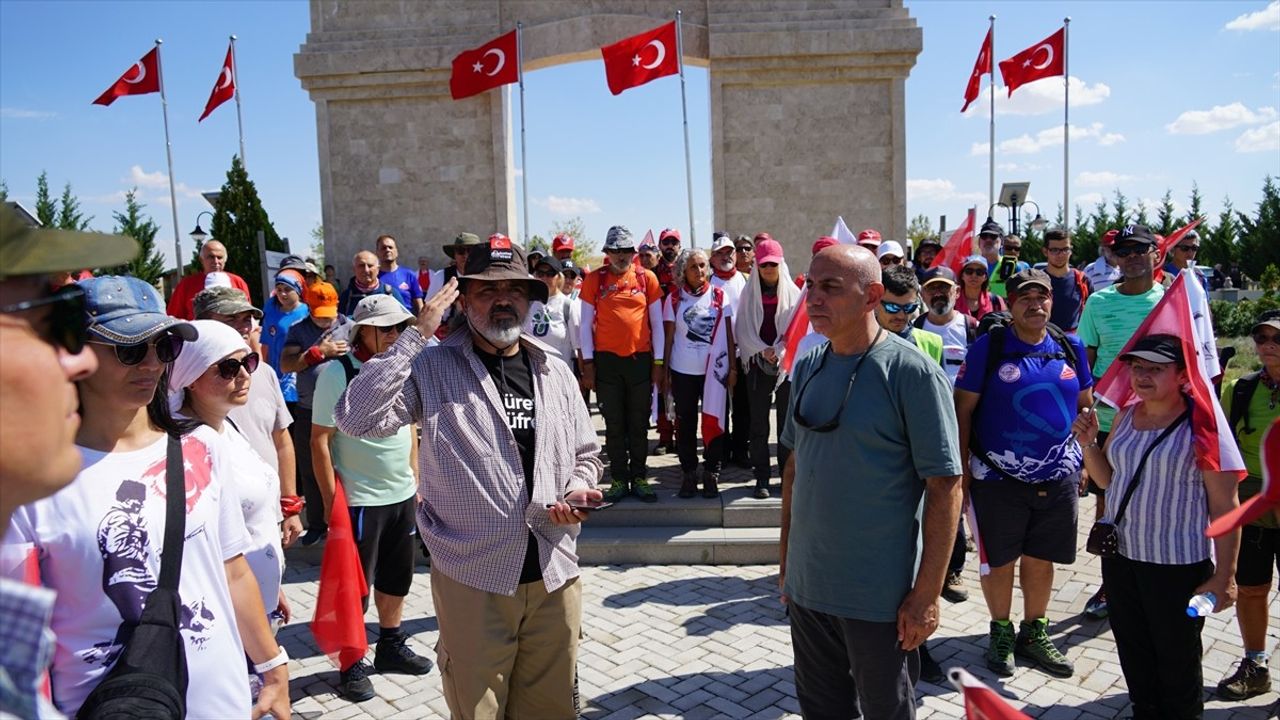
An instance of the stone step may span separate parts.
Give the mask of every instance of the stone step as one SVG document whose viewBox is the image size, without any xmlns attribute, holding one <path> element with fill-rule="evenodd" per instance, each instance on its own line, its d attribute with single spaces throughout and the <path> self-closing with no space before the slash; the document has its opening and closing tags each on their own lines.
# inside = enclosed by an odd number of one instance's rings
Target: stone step
<svg viewBox="0 0 1280 720">
<path fill-rule="evenodd" d="M 606 510 L 594 513 L 587 523 L 592 527 L 635 527 L 678 526 L 708 528 L 723 527 L 775 527 L 779 525 L 780 502 L 776 482 L 771 490 L 772 498 L 762 500 L 752 497 L 754 488 L 750 484 L 725 488 L 717 499 L 708 499 L 700 497 L 685 499 L 676 497 L 677 486 L 669 481 L 655 486 L 659 501 L 654 503 L 644 503 L 633 497 L 626 498 Z"/>
<path fill-rule="evenodd" d="M 580 565 L 626 564 L 635 563 L 667 565 L 693 564 L 740 565 L 777 563 L 779 553 L 779 529 L 775 527 L 762 528 L 740 527 L 713 528 L 680 526 L 652 526 L 648 527 L 584 527 L 577 544 Z"/>
</svg>

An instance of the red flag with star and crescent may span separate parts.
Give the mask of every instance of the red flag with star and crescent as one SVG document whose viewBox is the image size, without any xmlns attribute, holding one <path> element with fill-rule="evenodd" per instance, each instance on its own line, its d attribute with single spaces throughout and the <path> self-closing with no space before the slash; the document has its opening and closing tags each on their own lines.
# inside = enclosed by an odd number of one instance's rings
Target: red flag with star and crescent
<svg viewBox="0 0 1280 720">
<path fill-rule="evenodd" d="M 109 88 L 91 103 L 106 106 L 111 105 L 118 97 L 154 93 L 160 91 L 159 65 L 158 46 L 146 54 L 132 66 Z"/>
<path fill-rule="evenodd" d="M 516 31 L 513 30 L 479 47 L 464 51 L 453 59 L 450 81 L 450 92 L 454 100 L 463 99 L 503 85 L 519 82 L 520 59 Z"/>
<path fill-rule="evenodd" d="M 992 74 L 992 55 L 993 31 L 989 29 L 982 45 L 964 93 L 965 103 L 961 110 L 962 114 L 979 96 L 982 75 Z"/>
<path fill-rule="evenodd" d="M 1002 78 L 1010 96 L 1019 86 L 1044 78 L 1065 75 L 1065 30 L 1060 28 L 1057 32 L 1040 42 L 999 63 Z"/>
<path fill-rule="evenodd" d="M 626 90 L 665 76 L 677 74 L 680 69 L 675 20 L 646 32 L 639 34 L 601 48 L 608 86 L 612 94 L 617 95 Z"/>
<path fill-rule="evenodd" d="M 223 103 L 234 97 L 236 90 L 236 74 L 234 64 L 233 49 L 229 46 L 224 63 L 203 113 L 199 118 L 198 122 L 202 121 L 215 109 Z"/>
</svg>

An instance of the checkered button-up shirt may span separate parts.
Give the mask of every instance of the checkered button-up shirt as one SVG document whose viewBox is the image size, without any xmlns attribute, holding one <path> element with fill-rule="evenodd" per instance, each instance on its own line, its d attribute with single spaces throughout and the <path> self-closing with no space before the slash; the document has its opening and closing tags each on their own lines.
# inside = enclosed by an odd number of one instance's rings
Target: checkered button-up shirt
<svg viewBox="0 0 1280 720">
<path fill-rule="evenodd" d="M 425 501 L 418 508 L 418 526 L 436 569 L 463 584 L 486 592 L 513 595 L 517 589 L 531 529 L 536 538 L 545 587 L 551 593 L 579 574 L 576 551 L 577 526 L 552 524 L 546 507 L 574 489 L 594 488 L 603 472 L 596 433 L 571 371 L 562 361 L 548 357 L 546 346 L 526 336 L 520 340 L 530 358 L 536 408 L 536 419 L 532 499 L 527 492 L 518 447 L 503 410 L 497 387 L 474 351 L 471 333 L 462 327 L 431 348 L 417 331 L 405 331 L 388 351 L 366 362 L 339 401 L 334 415 L 340 431 L 354 437 L 387 437 L 406 424 L 418 422 L 423 432 L 419 458 L 419 492 Z"/>
<path fill-rule="evenodd" d="M 51 590 L 0 577 L 0 650 L 0 718 L 64 718 L 41 693 L 44 674 L 53 659 L 55 639 L 49 625 L 56 594 Z"/>
</svg>

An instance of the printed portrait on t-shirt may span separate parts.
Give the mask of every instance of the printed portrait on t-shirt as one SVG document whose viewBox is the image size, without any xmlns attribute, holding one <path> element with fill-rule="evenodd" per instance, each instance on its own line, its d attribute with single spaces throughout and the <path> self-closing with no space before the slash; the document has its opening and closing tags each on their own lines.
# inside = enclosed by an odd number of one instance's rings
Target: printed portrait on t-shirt
<svg viewBox="0 0 1280 720">
<path fill-rule="evenodd" d="M 693 303 L 686 308 L 683 314 L 683 318 L 687 328 L 686 338 L 692 342 L 710 344 L 716 317 L 709 307 L 705 306 L 701 303 Z"/>
</svg>

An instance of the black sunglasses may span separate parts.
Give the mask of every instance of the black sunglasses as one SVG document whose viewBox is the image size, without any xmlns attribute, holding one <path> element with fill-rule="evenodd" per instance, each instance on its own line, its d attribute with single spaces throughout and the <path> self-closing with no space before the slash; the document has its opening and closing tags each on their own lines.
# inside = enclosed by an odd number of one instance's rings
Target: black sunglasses
<svg viewBox="0 0 1280 720">
<path fill-rule="evenodd" d="M 72 355 L 80 353 L 88 340 L 86 306 L 84 289 L 73 283 L 44 297 L 0 307 L 0 313 L 16 313 L 48 305 L 53 305 L 46 321 L 44 330 L 41 334 L 46 341 L 56 346 L 60 346 Z"/>
<path fill-rule="evenodd" d="M 145 359 L 149 347 L 154 346 L 158 360 L 162 363 L 167 364 L 173 362 L 181 353 L 185 340 L 180 336 L 170 331 L 161 331 L 151 342 L 145 341 L 135 344 L 123 345 L 98 341 L 88 341 L 95 344 L 108 345 L 113 347 L 117 359 L 122 365 L 129 366 L 139 365 Z"/>
<path fill-rule="evenodd" d="M 1252 334 L 1252 338 L 1255 343 L 1260 346 L 1268 343 L 1280 346 L 1280 334 L 1274 333 L 1267 333 L 1259 331 Z"/>
<path fill-rule="evenodd" d="M 378 326 L 377 329 L 380 334 L 388 334 L 394 330 L 396 333 L 403 333 L 409 325 L 409 321 L 406 320 L 394 325 L 386 326 Z"/>
<path fill-rule="evenodd" d="M 1130 244 L 1128 245 L 1115 247 L 1112 251 L 1113 255 L 1119 258 L 1126 258 L 1135 255 L 1144 255 L 1150 252 L 1151 247 L 1144 244 Z"/>
<path fill-rule="evenodd" d="M 242 367 L 250 376 L 255 372 L 260 363 L 260 357 L 258 353 L 250 353 L 240 359 L 228 358 L 216 363 L 217 370 L 220 377 L 226 380 L 232 380 L 236 378 Z"/>
<path fill-rule="evenodd" d="M 825 433 L 830 432 L 839 427 L 839 422 L 847 404 L 858 373 L 862 364 L 880 338 L 883 332 L 883 328 L 878 328 L 876 335 L 867 349 L 858 360 L 851 373 L 846 392 L 839 408 L 831 419 L 824 423 L 818 424 L 812 424 L 803 417 L 800 410 L 804 393 L 812 379 L 819 374 L 827 358 L 832 352 L 829 344 L 823 352 L 817 368 L 809 375 L 801 386 L 795 399 L 793 415 L 793 420 L 802 427 L 813 432 Z"/>
<path fill-rule="evenodd" d="M 1200 245 L 1177 245 L 1176 249 L 1186 253 L 1197 253 L 1200 249 Z"/>
<path fill-rule="evenodd" d="M 554 270 L 548 267 L 549 268 L 539 268 L 535 269 L 533 274 L 537 277 L 555 277 L 558 273 Z"/>
</svg>

